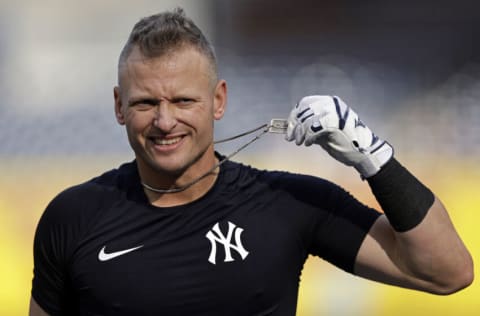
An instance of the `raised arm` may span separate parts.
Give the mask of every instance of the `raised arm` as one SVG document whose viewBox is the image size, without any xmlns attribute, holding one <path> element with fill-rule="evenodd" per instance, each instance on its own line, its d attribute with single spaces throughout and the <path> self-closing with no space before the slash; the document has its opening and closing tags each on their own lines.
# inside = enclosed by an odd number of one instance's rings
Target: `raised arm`
<svg viewBox="0 0 480 316">
<path fill-rule="evenodd" d="M 302 99 L 290 113 L 287 140 L 295 140 L 297 145 L 319 144 L 333 157 L 346 165 L 354 167 L 369 184 L 385 214 L 379 217 L 364 240 L 357 255 L 355 266 L 355 273 L 360 276 L 384 283 L 439 294 L 449 294 L 468 286 L 473 280 L 473 264 L 471 256 L 458 235 L 444 207 L 437 197 L 397 161 L 393 157 L 393 149 L 391 145 L 377 137 L 340 98 L 329 96 L 310 96 Z"/>
<path fill-rule="evenodd" d="M 473 279 L 473 263 L 471 257 L 454 228 L 445 209 L 436 197 L 434 203 L 429 209 L 424 219 L 415 227 L 405 232 L 398 232 L 394 230 L 385 216 L 381 216 L 373 226 L 362 244 L 356 259 L 355 274 L 375 281 L 428 292 L 441 295 L 450 294 L 460 290 L 472 283 Z"/>
</svg>

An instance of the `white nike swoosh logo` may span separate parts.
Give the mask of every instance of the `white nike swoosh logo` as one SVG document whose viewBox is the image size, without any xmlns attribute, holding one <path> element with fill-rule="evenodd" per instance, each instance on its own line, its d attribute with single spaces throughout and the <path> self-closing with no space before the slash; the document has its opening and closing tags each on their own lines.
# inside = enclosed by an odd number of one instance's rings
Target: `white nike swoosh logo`
<svg viewBox="0 0 480 316">
<path fill-rule="evenodd" d="M 142 245 L 136 247 L 123 250 L 110 253 L 106 253 L 105 250 L 106 246 L 103 247 L 100 251 L 98 255 L 98 259 L 101 261 L 107 261 L 117 257 L 128 253 L 136 250 L 144 246 Z"/>
</svg>

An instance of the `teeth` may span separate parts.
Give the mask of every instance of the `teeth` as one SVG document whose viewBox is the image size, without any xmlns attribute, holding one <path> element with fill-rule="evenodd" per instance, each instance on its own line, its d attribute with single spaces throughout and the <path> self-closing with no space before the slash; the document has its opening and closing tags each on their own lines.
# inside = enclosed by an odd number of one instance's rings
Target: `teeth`
<svg viewBox="0 0 480 316">
<path fill-rule="evenodd" d="M 180 141 L 181 137 L 176 137 L 178 138 L 164 139 L 154 138 L 153 140 L 156 145 L 169 145 L 174 144 Z"/>
</svg>

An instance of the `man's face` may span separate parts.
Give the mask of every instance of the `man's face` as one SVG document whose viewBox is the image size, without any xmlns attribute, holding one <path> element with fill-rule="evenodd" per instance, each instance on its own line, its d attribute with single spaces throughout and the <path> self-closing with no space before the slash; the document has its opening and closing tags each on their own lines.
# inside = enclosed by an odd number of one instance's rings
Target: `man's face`
<svg viewBox="0 0 480 316">
<path fill-rule="evenodd" d="M 130 144 L 136 154 L 137 162 L 142 170 L 177 177 L 189 170 L 195 174 L 207 165 L 211 167 L 214 161 L 213 148 L 213 122 L 223 116 L 226 100 L 226 81 L 213 82 L 209 60 L 195 49 L 188 46 L 159 57 L 146 59 L 137 48 L 133 50 L 127 60 L 119 69 L 119 87 L 114 88 L 116 118 L 120 124 L 125 125 Z"/>
</svg>

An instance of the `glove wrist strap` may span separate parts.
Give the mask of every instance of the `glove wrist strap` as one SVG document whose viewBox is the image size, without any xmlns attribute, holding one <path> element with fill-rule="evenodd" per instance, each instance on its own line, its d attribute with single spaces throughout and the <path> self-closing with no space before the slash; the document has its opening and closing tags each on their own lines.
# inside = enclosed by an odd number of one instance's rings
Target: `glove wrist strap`
<svg viewBox="0 0 480 316">
<path fill-rule="evenodd" d="M 394 152 L 393 147 L 387 142 L 383 142 L 382 144 L 372 151 L 365 154 L 365 159 L 360 163 L 355 166 L 357 170 L 361 175 L 363 179 L 371 177 L 376 174 L 392 159 Z"/>
</svg>

